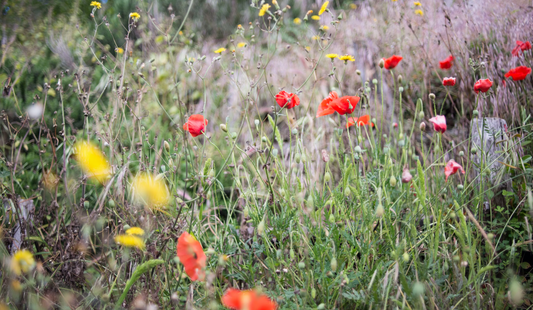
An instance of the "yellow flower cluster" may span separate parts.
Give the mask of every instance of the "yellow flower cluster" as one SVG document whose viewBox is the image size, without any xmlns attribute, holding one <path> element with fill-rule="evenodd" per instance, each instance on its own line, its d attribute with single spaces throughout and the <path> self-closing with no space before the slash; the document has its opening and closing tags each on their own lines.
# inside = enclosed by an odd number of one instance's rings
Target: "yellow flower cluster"
<svg viewBox="0 0 533 310">
<path fill-rule="evenodd" d="M 140 18 L 140 14 L 136 12 L 132 12 L 134 13 L 130 13 L 129 17 L 133 19 L 132 20 L 136 22 Z"/>
<path fill-rule="evenodd" d="M 325 25 L 323 25 L 319 28 L 324 31 L 325 31 L 329 30 L 329 26 Z"/>
<path fill-rule="evenodd" d="M 145 233 L 143 229 L 139 227 L 132 227 L 126 230 L 126 232 L 127 235 L 136 235 L 141 236 Z"/>
<path fill-rule="evenodd" d="M 425 15 L 424 14 L 422 10 L 418 9 L 419 10 L 415 10 L 415 14 L 421 16 Z"/>
<path fill-rule="evenodd" d="M 244 42 L 239 42 L 237 45 L 238 48 L 242 48 L 246 46 L 246 43 Z"/>
<path fill-rule="evenodd" d="M 301 24 L 302 20 L 300 18 L 296 18 L 293 20 L 294 24 L 298 25 Z"/>
<path fill-rule="evenodd" d="M 222 52 L 226 51 L 226 49 L 222 47 L 223 48 L 220 48 L 214 51 L 214 53 L 219 54 L 223 53 Z"/>
<path fill-rule="evenodd" d="M 268 4 L 264 4 L 261 8 L 259 12 L 259 16 L 264 16 L 271 6 Z"/>
<path fill-rule="evenodd" d="M 355 61 L 355 58 L 351 55 L 344 55 L 339 57 L 338 57 L 341 61 L 345 61 L 345 62 L 349 61 L 353 61 L 351 62 Z"/>
<path fill-rule="evenodd" d="M 94 178 L 100 182 L 100 183 L 104 183 L 111 172 L 110 167 L 106 159 L 100 150 L 93 144 L 89 142 L 84 141 L 82 142 L 78 142 L 75 147 L 76 153 L 75 157 L 80 166 L 88 176 Z"/>
<path fill-rule="evenodd" d="M 417 1 L 415 1 L 414 4 L 416 6 L 422 6 L 421 2 Z"/>
<path fill-rule="evenodd" d="M 145 244 L 143 240 L 139 237 L 132 235 L 116 235 L 114 239 L 116 243 L 126 247 L 133 247 L 142 250 L 145 248 Z"/>
<path fill-rule="evenodd" d="M 151 207 L 161 207 L 167 205 L 169 202 L 171 197 L 167 190 L 165 183 L 163 180 L 152 175 L 145 173 L 139 175 L 134 178 L 133 183 L 134 196 L 136 197 L 139 202 L 143 202 L 147 204 Z"/>
<path fill-rule="evenodd" d="M 97 9 L 101 9 L 101 3 L 96 1 L 92 1 L 90 4 L 90 6 L 95 7 Z"/>
<path fill-rule="evenodd" d="M 124 50 L 122 48 L 118 47 L 115 49 L 115 53 L 116 52 L 119 54 L 123 54 L 124 52 Z"/>
<path fill-rule="evenodd" d="M 35 261 L 33 257 L 32 253 L 27 250 L 18 250 L 13 256 L 11 260 L 11 269 L 16 275 L 20 275 L 23 273 L 27 273 L 31 271 L 35 265 Z"/>
</svg>

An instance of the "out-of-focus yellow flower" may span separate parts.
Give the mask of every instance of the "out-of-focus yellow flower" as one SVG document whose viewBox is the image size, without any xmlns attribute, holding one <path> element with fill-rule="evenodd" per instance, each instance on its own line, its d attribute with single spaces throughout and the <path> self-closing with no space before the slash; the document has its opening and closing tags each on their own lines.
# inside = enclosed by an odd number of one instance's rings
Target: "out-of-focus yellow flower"
<svg viewBox="0 0 533 310">
<path fill-rule="evenodd" d="M 101 9 L 101 3 L 96 1 L 92 1 L 90 4 L 90 6 L 95 7 L 97 9 Z"/>
<path fill-rule="evenodd" d="M 261 8 L 259 12 L 259 16 L 264 16 L 268 10 L 271 6 L 268 4 L 264 4 Z"/>
<path fill-rule="evenodd" d="M 350 8 L 354 10 L 357 9 L 357 5 L 355 3 L 351 3 L 350 6 Z"/>
<path fill-rule="evenodd" d="M 392 0 L 392 2 L 397 2 L 397 0 Z"/>
<path fill-rule="evenodd" d="M 320 20 L 320 16 L 316 15 L 312 15 L 311 18 L 314 20 Z"/>
<path fill-rule="evenodd" d="M 314 36 L 313 35 L 312 40 L 317 40 L 321 37 L 317 36 Z"/>
<path fill-rule="evenodd" d="M 326 54 L 326 57 L 332 59 L 332 60 L 338 57 L 338 54 Z"/>
<path fill-rule="evenodd" d="M 350 55 L 344 55 L 339 57 L 338 57 L 341 61 L 345 61 L 345 62 L 349 61 L 353 61 L 351 62 L 355 61 L 354 57 Z"/>
<path fill-rule="evenodd" d="M 293 20 L 294 24 L 298 24 L 297 25 L 301 24 L 301 22 L 302 22 L 300 18 L 296 18 Z"/>
<path fill-rule="evenodd" d="M 423 16 L 424 14 L 422 10 L 418 9 L 419 10 L 415 10 L 415 14 L 418 15 Z"/>
<path fill-rule="evenodd" d="M 329 26 L 325 25 L 323 25 L 319 28 L 325 31 L 329 30 Z"/>
<path fill-rule="evenodd" d="M 238 24 L 237 27 L 239 30 L 244 28 L 242 26 L 241 24 L 240 24 Z"/>
<path fill-rule="evenodd" d="M 226 51 L 226 49 L 222 47 L 223 48 L 220 48 L 214 51 L 214 53 L 219 54 L 223 53 L 222 52 Z"/>
<path fill-rule="evenodd" d="M 151 207 L 160 207 L 164 206 L 168 204 L 170 200 L 170 195 L 167 190 L 164 180 L 151 175 L 147 173 L 143 173 L 138 175 L 134 178 L 133 183 L 134 196 L 140 201 L 147 203 Z"/>
<path fill-rule="evenodd" d="M 421 6 L 422 5 L 421 2 L 417 1 L 415 1 L 414 4 L 416 6 Z"/>
<path fill-rule="evenodd" d="M 313 13 L 313 10 L 309 10 L 306 14 L 307 15 L 309 15 Z"/>
<path fill-rule="evenodd" d="M 321 7 L 321 9 L 319 11 L 318 15 L 322 15 L 326 10 L 328 6 L 329 2 L 330 1 L 325 1 Z"/>
<path fill-rule="evenodd" d="M 142 250 L 145 248 L 145 244 L 143 240 L 139 237 L 132 235 L 116 235 L 114 239 L 116 243 L 126 247 L 133 247 Z"/>
<path fill-rule="evenodd" d="M 115 49 L 116 53 L 121 54 L 125 53 L 124 52 L 123 48 L 118 47 Z"/>
<path fill-rule="evenodd" d="M 93 144 L 87 141 L 83 141 L 77 143 L 75 147 L 76 151 L 75 157 L 80 166 L 88 176 L 94 178 L 100 182 L 100 183 L 104 183 L 107 178 L 111 172 L 110 167 L 100 149 Z"/>
<path fill-rule="evenodd" d="M 278 5 L 278 4 L 277 0 L 272 0 L 272 4 L 274 5 Z"/>
<path fill-rule="evenodd" d="M 310 46 L 306 46 L 305 48 L 308 52 L 309 51 L 311 50 Z"/>
<path fill-rule="evenodd" d="M 27 273 L 31 271 L 34 267 L 35 265 L 35 261 L 33 257 L 32 253 L 27 250 L 18 250 L 13 256 L 11 260 L 11 269 L 16 275 L 20 275 L 23 273 Z"/>
<path fill-rule="evenodd" d="M 126 229 L 126 234 L 129 235 L 134 235 L 143 236 L 145 232 L 144 231 L 142 228 L 138 227 L 132 227 L 127 230 Z"/>
<path fill-rule="evenodd" d="M 139 21 L 137 20 L 141 17 L 139 13 L 135 12 L 131 13 L 130 13 L 129 17 L 132 18 L 133 21 Z"/>
<path fill-rule="evenodd" d="M 245 42 L 241 42 L 237 44 L 237 46 L 238 48 L 242 48 L 246 46 L 246 43 Z"/>
</svg>

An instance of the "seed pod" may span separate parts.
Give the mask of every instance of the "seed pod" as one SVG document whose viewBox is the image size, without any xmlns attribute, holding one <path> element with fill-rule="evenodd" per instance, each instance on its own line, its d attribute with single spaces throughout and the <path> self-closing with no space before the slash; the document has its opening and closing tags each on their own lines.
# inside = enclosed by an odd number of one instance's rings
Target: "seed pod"
<svg viewBox="0 0 533 310">
<path fill-rule="evenodd" d="M 326 172 L 324 176 L 324 178 L 325 182 L 329 182 L 331 179 L 331 174 L 328 172 Z"/>
<path fill-rule="evenodd" d="M 395 187 L 397 183 L 397 181 L 395 177 L 393 176 L 392 175 L 389 181 L 389 182 L 391 186 L 391 187 Z"/>
<path fill-rule="evenodd" d="M 418 115 L 419 120 L 423 120 L 425 116 L 425 115 L 424 111 L 420 111 Z"/>
<path fill-rule="evenodd" d="M 379 203 L 377 208 L 376 209 L 376 217 L 380 218 L 384 215 L 385 211 L 383 205 L 380 203 Z"/>
<path fill-rule="evenodd" d="M 262 236 L 265 230 L 265 225 L 264 218 L 259 224 L 257 228 L 257 231 L 260 236 Z"/>
<path fill-rule="evenodd" d="M 337 262 L 336 257 L 333 257 L 330 263 L 331 268 L 334 273 L 337 269 Z"/>
<path fill-rule="evenodd" d="M 316 290 L 317 289 L 313 288 L 311 290 L 311 296 L 314 300 L 316 297 Z"/>
</svg>

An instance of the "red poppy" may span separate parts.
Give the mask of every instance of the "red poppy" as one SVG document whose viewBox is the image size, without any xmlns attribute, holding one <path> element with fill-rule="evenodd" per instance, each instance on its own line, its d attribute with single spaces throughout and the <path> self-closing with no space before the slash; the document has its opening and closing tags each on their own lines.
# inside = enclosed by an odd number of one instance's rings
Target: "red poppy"
<svg viewBox="0 0 533 310">
<path fill-rule="evenodd" d="M 439 62 L 439 64 L 440 68 L 446 70 L 451 68 L 453 64 L 454 57 L 451 54 L 449 57 L 444 60 Z"/>
<path fill-rule="evenodd" d="M 277 304 L 265 295 L 259 295 L 253 290 L 241 291 L 237 289 L 229 289 L 222 298 L 222 304 L 226 307 L 230 309 L 237 310 L 273 310 L 277 309 Z"/>
<path fill-rule="evenodd" d="M 317 113 L 317 117 L 328 115 L 337 112 L 341 115 L 353 113 L 360 99 L 358 96 L 345 96 L 339 98 L 336 92 L 330 92 L 329 96 L 322 101 L 318 109 Z"/>
<path fill-rule="evenodd" d="M 201 135 L 205 132 L 205 128 L 208 124 L 208 120 L 203 117 L 203 115 L 195 114 L 190 116 L 186 123 L 182 126 L 185 131 L 191 132 L 189 133 L 194 137 Z"/>
<path fill-rule="evenodd" d="M 434 130 L 441 133 L 444 133 L 446 130 L 447 129 L 446 120 L 445 116 L 439 115 L 438 115 L 428 120 L 434 125 Z"/>
<path fill-rule="evenodd" d="M 183 232 L 181 236 L 179 237 L 177 247 L 177 256 L 179 257 L 180 261 L 185 267 L 185 271 L 192 281 L 196 281 L 198 280 L 203 281 L 205 278 L 205 273 L 204 269 L 206 265 L 206 256 L 199 241 L 196 240 L 193 236 L 186 232 Z"/>
<path fill-rule="evenodd" d="M 520 66 L 509 70 L 509 72 L 505 74 L 506 79 L 507 78 L 512 77 L 514 81 L 524 80 L 528 74 L 529 75 L 532 71 L 532 69 L 524 66 Z"/>
<path fill-rule="evenodd" d="M 395 55 L 391 56 L 393 57 L 387 58 L 388 59 L 383 58 L 384 62 L 384 65 L 385 69 L 390 70 L 395 68 L 400 62 L 403 58 L 403 57 Z"/>
<path fill-rule="evenodd" d="M 456 162 L 452 159 L 450 159 L 446 165 L 445 168 L 446 182 L 449 176 L 454 174 L 458 171 L 460 170 L 464 175 L 465 173 L 465 172 L 461 165 Z"/>
<path fill-rule="evenodd" d="M 516 45 L 514 49 L 512 51 L 512 55 L 515 56 L 519 56 L 519 53 L 528 50 L 530 50 L 532 47 L 531 43 L 528 41 L 523 42 L 521 41 L 516 41 Z"/>
<path fill-rule="evenodd" d="M 350 117 L 347 122 L 346 127 L 347 128 L 348 128 L 356 124 L 358 125 L 356 126 L 361 126 L 368 125 L 370 121 L 370 117 L 369 115 L 365 115 L 358 118 L 356 117 Z M 371 124 L 372 128 L 374 125 L 372 122 Z"/>
<path fill-rule="evenodd" d="M 480 91 L 484 93 L 488 91 L 491 87 L 492 86 L 492 82 L 488 79 L 481 80 L 481 79 L 477 81 L 474 86 L 474 90 L 476 93 L 476 95 Z"/>
<path fill-rule="evenodd" d="M 411 175 L 409 170 L 406 166 L 403 170 L 402 175 L 402 179 L 401 177 L 402 183 L 409 183 L 412 179 L 412 175 Z"/>
<path fill-rule="evenodd" d="M 398 123 L 393 123 L 393 127 L 396 128 L 398 127 Z"/>
<path fill-rule="evenodd" d="M 443 81 L 443 86 L 454 86 L 456 83 L 456 78 L 448 77 L 450 78 L 444 78 Z"/>
<path fill-rule="evenodd" d="M 287 91 L 280 91 L 276 96 L 276 101 L 280 107 L 284 107 L 288 109 L 291 109 L 300 104 L 300 100 L 298 96 L 296 94 L 285 92 Z"/>
</svg>

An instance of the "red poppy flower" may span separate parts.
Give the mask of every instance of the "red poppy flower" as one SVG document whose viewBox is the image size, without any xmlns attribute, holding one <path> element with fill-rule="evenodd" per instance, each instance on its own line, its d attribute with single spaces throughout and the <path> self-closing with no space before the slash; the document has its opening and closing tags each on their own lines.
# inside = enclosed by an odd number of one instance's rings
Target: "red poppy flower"
<svg viewBox="0 0 533 310">
<path fill-rule="evenodd" d="M 284 107 L 288 109 L 292 109 L 294 107 L 299 105 L 300 101 L 299 97 L 295 94 L 286 92 L 287 91 L 280 91 L 276 96 L 276 101 L 280 107 Z"/>
<path fill-rule="evenodd" d="M 384 65 L 385 69 L 390 70 L 395 68 L 400 62 L 403 58 L 403 57 L 395 55 L 391 56 L 393 57 L 387 58 L 388 59 L 383 58 L 384 62 Z"/>
<path fill-rule="evenodd" d="M 444 78 L 443 81 L 443 86 L 454 86 L 456 83 L 456 78 L 455 78 L 449 77 L 451 78 Z"/>
<path fill-rule="evenodd" d="M 488 91 L 491 87 L 493 82 L 488 79 L 481 80 L 481 79 L 477 81 L 474 86 L 474 90 L 476 93 L 476 95 L 480 91 L 484 93 Z"/>
<path fill-rule="evenodd" d="M 505 74 L 506 79 L 507 78 L 512 77 L 514 81 L 524 80 L 528 74 L 529 75 L 532 71 L 532 69 L 524 66 L 520 66 L 509 70 L 509 72 Z"/>
<path fill-rule="evenodd" d="M 446 120 L 445 116 L 439 115 L 436 116 L 428 120 L 433 123 L 434 127 L 434 130 L 441 133 L 444 133 L 446 130 L 447 129 Z"/>
<path fill-rule="evenodd" d="M 177 251 L 177 255 L 179 258 L 181 263 L 184 265 L 185 271 L 192 281 L 196 281 L 198 280 L 203 281 L 205 278 L 205 273 L 204 269 L 206 265 L 206 256 L 199 241 L 198 241 L 192 236 L 189 233 L 185 232 L 178 238 Z"/>
<path fill-rule="evenodd" d="M 439 62 L 439 64 L 440 68 L 446 70 L 451 68 L 453 64 L 454 57 L 451 54 L 449 57 L 444 60 Z"/>
<path fill-rule="evenodd" d="M 446 182 L 449 176 L 454 174 L 458 171 L 460 170 L 464 175 L 465 173 L 465 172 L 461 165 L 456 162 L 453 159 L 449 160 L 445 167 Z"/>
<path fill-rule="evenodd" d="M 205 132 L 205 128 L 208 124 L 208 120 L 203 117 L 203 115 L 195 114 L 190 116 L 186 123 L 182 126 L 185 131 L 191 132 L 189 133 L 194 137 L 201 135 Z"/>
<path fill-rule="evenodd" d="M 412 179 L 412 175 L 411 175 L 409 170 L 406 166 L 403 170 L 402 175 L 402 179 L 401 177 L 402 183 L 409 183 Z"/>
<path fill-rule="evenodd" d="M 332 114 L 337 111 L 340 115 L 349 114 L 353 113 L 360 99 L 358 96 L 345 96 L 339 98 L 336 92 L 331 92 L 328 97 L 323 100 L 320 105 L 317 112 L 317 118 L 326 115 Z"/>
<path fill-rule="evenodd" d="M 516 45 L 514 49 L 512 51 L 512 55 L 515 56 L 519 56 L 520 52 L 527 51 L 525 50 L 530 50 L 532 47 L 531 43 L 528 41 L 523 42 L 521 41 L 516 41 Z"/>
<path fill-rule="evenodd" d="M 369 115 L 365 115 L 358 118 L 356 117 L 350 117 L 347 122 L 346 127 L 347 128 L 348 128 L 356 124 L 358 125 L 356 126 L 361 126 L 368 125 L 370 121 L 370 117 Z M 375 124 L 371 123 L 371 127 L 372 126 Z"/>
<path fill-rule="evenodd" d="M 393 127 L 396 128 L 398 127 L 398 123 L 393 123 Z"/>
<path fill-rule="evenodd" d="M 237 310 L 274 310 L 277 308 L 277 304 L 265 295 L 259 295 L 253 290 L 241 291 L 237 289 L 229 289 L 222 298 L 222 304 L 226 307 L 230 309 Z"/>
</svg>

